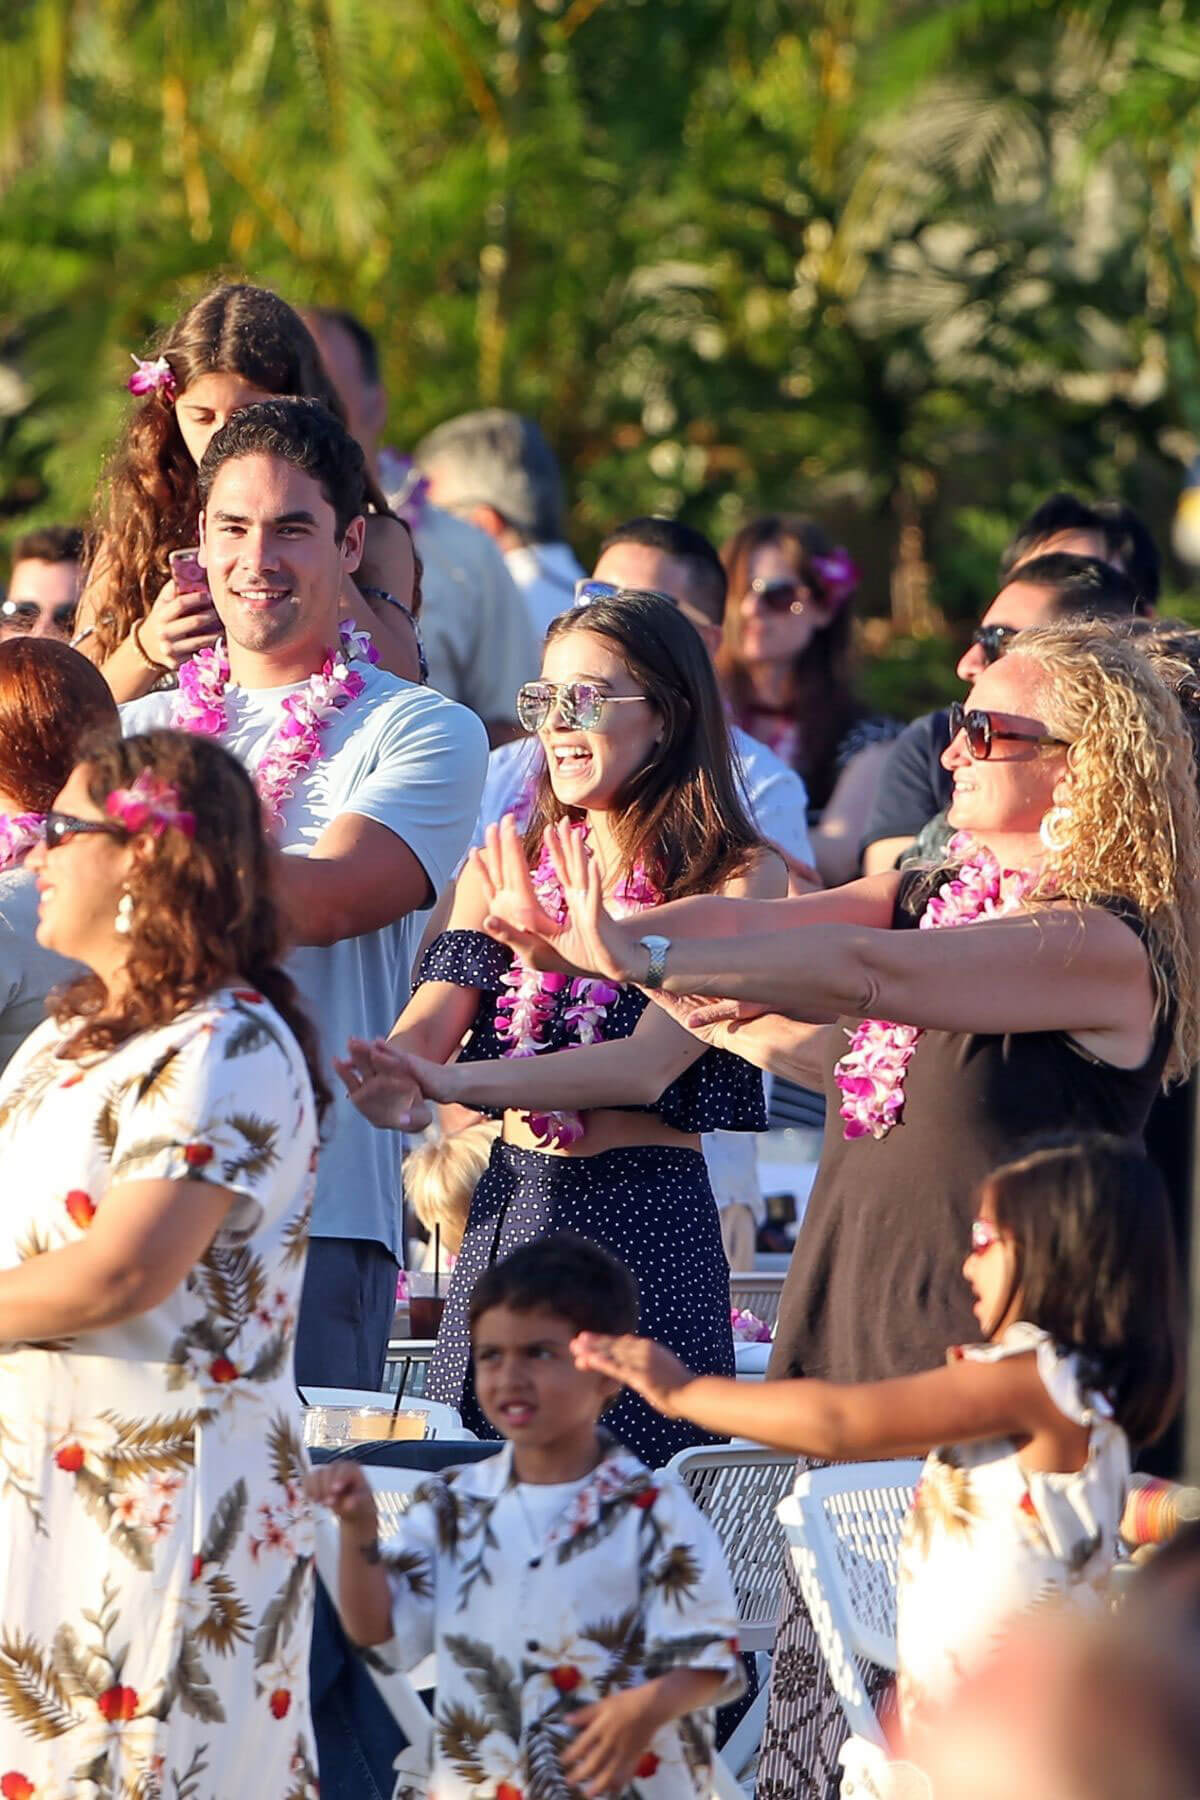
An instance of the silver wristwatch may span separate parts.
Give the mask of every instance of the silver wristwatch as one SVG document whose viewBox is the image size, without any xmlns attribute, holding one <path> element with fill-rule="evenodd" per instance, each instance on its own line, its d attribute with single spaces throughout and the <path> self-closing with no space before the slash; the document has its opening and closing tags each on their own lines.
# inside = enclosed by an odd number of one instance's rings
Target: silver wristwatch
<svg viewBox="0 0 1200 1800">
<path fill-rule="evenodd" d="M 671 942 L 669 938 L 659 935 L 646 935 L 639 939 L 639 944 L 647 948 L 649 955 L 649 966 L 646 977 L 639 985 L 648 990 L 652 990 L 661 988 L 665 972 L 667 955 Z"/>
</svg>

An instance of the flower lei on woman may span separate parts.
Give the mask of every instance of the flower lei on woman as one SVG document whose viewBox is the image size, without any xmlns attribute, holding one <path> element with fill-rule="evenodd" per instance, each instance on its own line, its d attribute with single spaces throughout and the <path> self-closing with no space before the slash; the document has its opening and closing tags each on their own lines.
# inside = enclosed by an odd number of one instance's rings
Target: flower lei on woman
<svg viewBox="0 0 1200 1800">
<path fill-rule="evenodd" d="M 295 783 L 313 767 L 321 755 L 321 731 L 340 710 L 363 693 L 365 679 L 349 665 L 357 657 L 375 663 L 379 659 L 369 636 L 343 624 L 340 628 L 340 648 L 328 655 L 320 671 L 311 676 L 300 693 L 288 695 L 283 702 L 284 716 L 253 773 L 255 785 L 270 824 L 279 822 L 284 804 L 293 795 Z M 179 670 L 179 693 L 171 721 L 175 728 L 218 738 L 227 728 L 225 698 L 231 670 L 223 641 L 191 658 Z"/>
<path fill-rule="evenodd" d="M 533 1056 L 548 1048 L 542 1031 L 554 1013 L 564 989 L 569 989 L 562 1020 L 574 1030 L 578 1046 L 601 1042 L 608 1007 L 619 998 L 620 988 L 604 979 L 586 977 L 572 978 L 558 972 L 538 972 L 516 959 L 502 979 L 509 992 L 497 1002 L 496 1034 L 507 1046 L 502 1053 L 507 1059 Z M 584 1125 L 578 1112 L 547 1111 L 526 1113 L 524 1118 L 542 1147 L 567 1148 L 583 1135 Z M 663 898 L 639 862 L 614 890 L 608 906 L 615 917 L 624 917 L 658 904 Z M 544 911 L 559 923 L 566 922 L 569 907 L 545 845 L 532 875 L 533 888 Z M 573 828 L 587 836 L 586 825 Z"/>
<path fill-rule="evenodd" d="M 905 1102 L 905 1074 L 922 1035 L 922 1028 L 869 1018 L 860 1023 L 850 1036 L 850 1050 L 835 1064 L 834 1077 L 842 1096 L 840 1111 L 846 1140 L 870 1135 L 881 1140 L 900 1122 Z M 950 841 L 949 850 L 964 857 L 954 874 L 938 888 L 919 921 L 919 929 L 938 930 L 1017 912 L 1037 879 L 1030 871 L 1003 869 L 993 854 L 982 846 L 972 847 L 969 836 L 959 833 Z"/>
<path fill-rule="evenodd" d="M 41 836 L 45 815 L 40 813 L 18 813 L 14 814 L 0 814 L 0 872 L 8 869 L 21 861 L 26 853 Z"/>
</svg>

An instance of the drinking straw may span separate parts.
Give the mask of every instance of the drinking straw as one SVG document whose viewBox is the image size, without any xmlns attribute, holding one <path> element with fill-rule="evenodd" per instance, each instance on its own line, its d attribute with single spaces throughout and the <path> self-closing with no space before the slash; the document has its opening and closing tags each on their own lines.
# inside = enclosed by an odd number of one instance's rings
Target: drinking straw
<svg viewBox="0 0 1200 1800">
<path fill-rule="evenodd" d="M 435 1222 L 434 1241 L 435 1257 L 434 1280 L 434 1300 L 440 1298 L 440 1222 Z"/>
</svg>

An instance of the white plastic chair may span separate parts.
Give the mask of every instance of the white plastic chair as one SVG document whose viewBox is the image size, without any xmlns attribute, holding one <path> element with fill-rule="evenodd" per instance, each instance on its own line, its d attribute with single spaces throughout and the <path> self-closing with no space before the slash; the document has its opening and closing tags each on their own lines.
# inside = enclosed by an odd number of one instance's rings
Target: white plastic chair
<svg viewBox="0 0 1200 1800">
<path fill-rule="evenodd" d="M 786 1272 L 755 1271 L 732 1271 L 730 1275 L 730 1289 L 731 1307 L 749 1311 L 773 1329 L 777 1320 Z"/>
<path fill-rule="evenodd" d="M 855 1657 L 891 1670 L 896 1668 L 896 1588 L 898 1552 L 904 1521 L 910 1508 L 921 1468 L 920 1461 L 900 1460 L 887 1462 L 847 1464 L 806 1472 L 797 1479 L 792 1493 L 776 1510 L 832 1683 L 853 1734 L 881 1748 L 885 1740 Z"/>
<path fill-rule="evenodd" d="M 446 1404 L 424 1399 L 412 1399 L 406 1396 L 399 1404 L 400 1412 L 425 1414 L 426 1418 L 425 1439 L 474 1440 L 474 1433 L 463 1426 L 460 1413 Z M 375 1407 L 391 1409 L 395 1406 L 395 1396 L 384 1391 L 362 1390 L 351 1388 L 304 1386 L 299 1390 L 304 1405 Z"/>
<path fill-rule="evenodd" d="M 723 1763 L 736 1778 L 742 1778 L 760 1744 L 767 1706 L 766 1657 L 773 1647 L 779 1618 L 781 1534 L 775 1518 L 777 1505 L 793 1485 L 795 1455 L 736 1442 L 729 1445 L 686 1448 L 671 1459 L 667 1469 L 678 1477 L 719 1538 L 728 1563 L 738 1608 L 738 1637 L 742 1649 L 759 1657 L 760 1691 L 722 1750 Z"/>
</svg>

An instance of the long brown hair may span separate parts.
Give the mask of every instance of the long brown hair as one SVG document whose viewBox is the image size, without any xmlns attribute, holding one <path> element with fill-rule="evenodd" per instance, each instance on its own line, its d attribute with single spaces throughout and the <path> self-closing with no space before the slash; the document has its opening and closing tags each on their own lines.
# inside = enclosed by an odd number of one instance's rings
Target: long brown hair
<svg viewBox="0 0 1200 1800">
<path fill-rule="evenodd" d="M 135 404 L 107 474 L 105 491 L 97 501 L 90 544 L 92 567 L 104 574 L 109 599 L 94 628 L 101 660 L 110 655 L 148 611 L 169 575 L 168 554 L 197 542 L 199 506 L 195 465 L 185 445 L 168 391 L 160 388 Z M 329 379 L 312 336 L 295 310 L 271 290 L 227 283 L 209 292 L 168 329 L 153 349 L 169 363 L 177 396 L 210 373 L 235 374 L 270 395 L 318 398 L 344 425 L 345 411 Z M 367 498 L 373 512 L 390 513 L 375 480 L 368 476 Z"/>
<path fill-rule="evenodd" d="M 664 736 L 613 799 L 614 829 L 626 874 L 640 861 L 665 900 L 712 891 L 745 868 L 762 841 L 749 818 L 733 765 L 729 735 L 712 664 L 698 633 L 670 599 L 654 593 L 628 590 L 561 614 L 548 628 L 546 644 L 572 631 L 588 631 L 609 641 L 664 723 Z M 573 813 L 555 797 L 547 768 L 542 772 L 526 837 L 527 852 L 536 856 L 545 827 Z"/>
<path fill-rule="evenodd" d="M 115 738 L 121 733 L 118 712 L 107 684 L 95 665 L 64 643 L 50 638 L 18 637 L 0 642 L 0 791 L 17 803 L 19 810 L 41 814 L 49 810 L 77 761 L 80 739 L 107 731 Z"/>
<path fill-rule="evenodd" d="M 865 711 L 855 695 L 851 675 L 851 612 L 849 601 L 834 608 L 828 623 L 820 626 L 792 664 L 788 711 L 801 727 L 801 751 L 798 761 L 813 807 L 822 808 L 830 797 L 838 775 L 837 752 L 840 740 Z M 729 581 L 723 644 L 717 661 L 736 717 L 742 723 L 755 711 L 751 680 L 741 652 L 741 601 L 749 585 L 751 561 L 755 552 L 771 545 L 786 554 L 797 577 L 820 596 L 824 584 L 811 559 L 830 555 L 835 547 L 818 523 L 803 517 L 771 515 L 752 521 L 724 544 L 720 554 Z"/>
<path fill-rule="evenodd" d="M 49 997 L 48 1010 L 60 1023 L 76 1017 L 81 1023 L 58 1053 L 71 1059 L 109 1050 L 139 1032 L 162 1026 L 221 987 L 246 981 L 270 1001 L 290 1029 L 305 1057 L 320 1118 L 331 1097 L 322 1073 L 315 1031 L 299 1004 L 294 984 L 282 967 L 284 944 L 260 802 L 248 774 L 236 759 L 210 738 L 163 729 L 83 748 L 90 795 L 100 809 L 113 789 L 130 786 L 144 770 L 171 784 L 196 823 L 193 837 L 173 829 L 150 841 L 151 853 L 136 860 L 127 885 L 132 901 L 124 993 L 114 1003 L 97 975 L 88 974 Z"/>
</svg>

